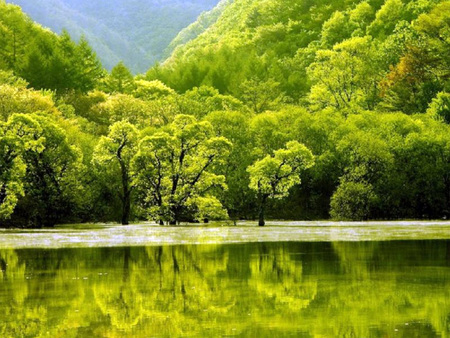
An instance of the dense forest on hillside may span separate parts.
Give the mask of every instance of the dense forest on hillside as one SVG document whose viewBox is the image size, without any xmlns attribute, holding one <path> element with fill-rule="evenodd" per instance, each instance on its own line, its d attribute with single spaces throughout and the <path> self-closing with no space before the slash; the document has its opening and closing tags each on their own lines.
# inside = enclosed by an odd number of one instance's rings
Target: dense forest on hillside
<svg viewBox="0 0 450 338">
<path fill-rule="evenodd" d="M 133 73 L 143 72 L 151 65 L 165 56 L 169 44 L 179 31 L 195 21 L 199 14 L 212 8 L 217 4 L 218 0 L 141 0 L 137 1 L 123 0 L 97 1 L 79 0 L 8 0 L 7 2 L 21 6 L 24 12 L 30 15 L 33 20 L 59 33 L 65 28 L 78 41 L 83 35 L 89 42 L 97 53 L 105 68 L 110 69 L 122 59 Z"/>
<path fill-rule="evenodd" d="M 105 71 L 86 40 L 74 42 L 67 32 L 57 35 L 33 23 L 19 8 L 0 1 L 0 85 L 0 223 L 5 226 L 49 226 L 64 222 L 152 220 L 173 223 L 186 220 L 237 219 L 273 218 L 304 219 L 334 218 L 351 220 L 448 217 L 450 210 L 450 1 L 418 0 L 321 1 L 297 0 L 238 0 L 220 3 L 222 7 L 202 17 L 178 36 L 186 44 L 176 47 L 168 61 L 149 69 L 145 75 L 133 76 L 124 63 L 119 63 L 109 72 Z"/>
</svg>

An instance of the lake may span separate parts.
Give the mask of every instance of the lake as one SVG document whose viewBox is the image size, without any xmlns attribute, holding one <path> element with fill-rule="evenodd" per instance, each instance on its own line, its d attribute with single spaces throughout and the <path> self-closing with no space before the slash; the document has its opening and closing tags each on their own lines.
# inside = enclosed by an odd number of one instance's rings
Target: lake
<svg viewBox="0 0 450 338">
<path fill-rule="evenodd" d="M 63 226 L 48 230 L 0 230 L 0 337 L 164 337 L 190 336 L 221 337 L 450 337 L 450 222 L 434 222 L 335 223 L 331 222 L 270 222 L 264 229 L 245 222 L 236 226 L 220 224 L 201 226 L 160 227 L 150 224 L 129 226 L 98 225 Z"/>
</svg>

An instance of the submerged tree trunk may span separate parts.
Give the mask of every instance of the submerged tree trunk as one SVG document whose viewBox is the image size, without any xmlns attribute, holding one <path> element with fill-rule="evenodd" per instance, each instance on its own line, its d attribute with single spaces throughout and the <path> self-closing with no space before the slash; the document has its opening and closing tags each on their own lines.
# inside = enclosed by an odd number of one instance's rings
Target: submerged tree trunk
<svg viewBox="0 0 450 338">
<path fill-rule="evenodd" d="M 260 198 L 259 216 L 259 220 L 258 225 L 261 226 L 265 226 L 265 214 L 264 216 L 265 211 L 265 207 L 268 196 L 269 195 L 262 195 Z"/>
<path fill-rule="evenodd" d="M 129 220 L 131 207 L 131 190 L 129 180 L 128 171 L 123 162 L 124 161 L 120 161 L 121 168 L 122 174 L 122 186 L 123 190 L 122 205 L 122 225 L 127 225 L 129 224 Z"/>
<path fill-rule="evenodd" d="M 131 207 L 130 194 L 128 190 L 126 193 L 126 194 L 123 199 L 122 218 L 122 225 L 128 225 L 129 223 L 129 219 Z"/>
<path fill-rule="evenodd" d="M 173 197 L 171 197 L 170 208 L 170 216 L 169 225 L 177 225 L 177 224 L 180 220 L 181 211 L 181 207 L 175 202 Z"/>
</svg>

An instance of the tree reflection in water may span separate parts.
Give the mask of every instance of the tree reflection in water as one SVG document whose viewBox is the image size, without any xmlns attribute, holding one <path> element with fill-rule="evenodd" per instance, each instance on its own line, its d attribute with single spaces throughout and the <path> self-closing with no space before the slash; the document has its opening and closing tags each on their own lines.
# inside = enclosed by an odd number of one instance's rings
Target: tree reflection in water
<svg viewBox="0 0 450 338">
<path fill-rule="evenodd" d="M 280 336 L 284 335 L 370 337 L 401 335 L 406 336 L 450 336 L 450 269 L 448 259 L 449 241 L 406 241 L 402 242 L 273 243 L 229 245 L 193 245 L 132 248 L 74 249 L 50 250 L 0 250 L 0 305 L 3 316 L 0 326 L 0 337 L 29 336 L 200 336 L 244 335 L 257 336 Z"/>
</svg>

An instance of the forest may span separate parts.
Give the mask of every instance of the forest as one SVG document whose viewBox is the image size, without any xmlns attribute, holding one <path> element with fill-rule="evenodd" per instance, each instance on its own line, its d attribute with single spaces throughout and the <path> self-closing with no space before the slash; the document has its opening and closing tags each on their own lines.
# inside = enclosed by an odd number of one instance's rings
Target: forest
<svg viewBox="0 0 450 338">
<path fill-rule="evenodd" d="M 304 220 L 327 219 L 346 220 L 448 218 L 450 208 L 450 1 L 426 0 L 243 0 L 225 1 L 180 33 L 173 43 L 174 50 L 167 60 L 150 67 L 146 73 L 134 76 L 125 63 L 120 62 L 107 72 L 85 37 L 75 41 L 67 31 L 56 34 L 32 21 L 19 7 L 0 0 L 0 226 L 5 227 L 47 227 L 62 223 L 118 221 L 124 224 L 145 220 L 168 224 L 191 221 L 258 219 L 261 226 L 266 218 Z"/>
<path fill-rule="evenodd" d="M 97 54 L 104 67 L 110 71 L 122 59 L 133 74 L 145 72 L 151 64 L 165 56 L 170 54 L 169 44 L 181 30 L 194 21 L 204 11 L 208 11 L 216 5 L 218 0 L 117 0 L 101 1 L 79 0 L 7 0 L 6 2 L 18 5 L 35 21 L 57 33 L 67 30 L 74 39 L 78 40 L 81 36 L 85 36 Z"/>
</svg>

